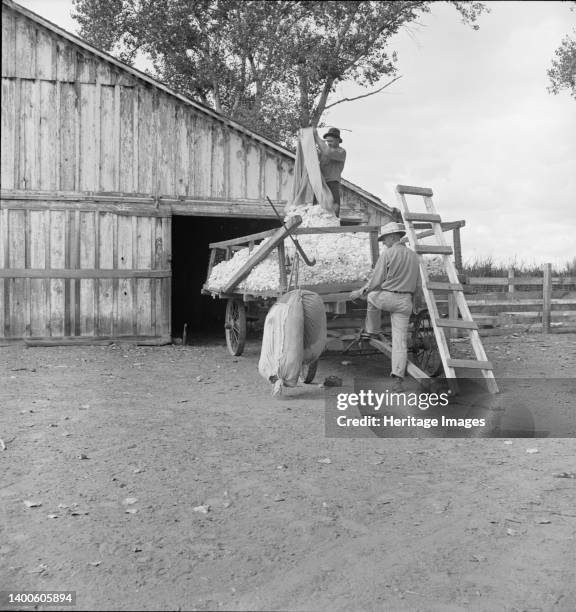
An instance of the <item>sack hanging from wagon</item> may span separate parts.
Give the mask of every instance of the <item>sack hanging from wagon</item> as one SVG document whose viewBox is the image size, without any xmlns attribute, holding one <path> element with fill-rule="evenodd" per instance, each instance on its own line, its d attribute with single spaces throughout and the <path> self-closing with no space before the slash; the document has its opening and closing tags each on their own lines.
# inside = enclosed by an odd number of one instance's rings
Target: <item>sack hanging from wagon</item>
<svg viewBox="0 0 576 612">
<path fill-rule="evenodd" d="M 333 196 L 321 173 L 314 135 L 314 128 L 304 128 L 300 130 L 297 146 L 292 197 L 292 206 L 301 206 L 311 203 L 314 196 L 321 207 L 330 213 L 334 213 L 335 209 Z"/>
<path fill-rule="evenodd" d="M 261 375 L 274 385 L 273 395 L 281 393 L 283 386 L 291 387 L 296 386 L 304 364 L 309 364 L 317 360 L 324 350 L 327 338 L 326 316 L 323 301 L 318 294 L 303 290 L 295 290 L 282 295 L 268 313 L 265 320 L 260 358 L 258 368 Z"/>
</svg>

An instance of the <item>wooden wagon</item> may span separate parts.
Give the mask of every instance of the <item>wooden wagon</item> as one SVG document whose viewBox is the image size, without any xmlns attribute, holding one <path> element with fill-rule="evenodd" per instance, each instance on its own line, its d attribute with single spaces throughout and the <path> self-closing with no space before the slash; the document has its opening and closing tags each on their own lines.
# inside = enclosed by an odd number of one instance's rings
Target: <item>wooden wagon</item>
<svg viewBox="0 0 576 612">
<path fill-rule="evenodd" d="M 350 292 L 361 287 L 364 281 L 310 285 L 297 283 L 298 258 L 287 257 L 285 242 L 289 235 L 296 236 L 307 234 L 315 234 L 368 233 L 372 265 L 378 259 L 378 226 L 363 226 L 300 228 L 301 217 L 295 216 L 283 227 L 224 241 L 209 244 L 211 250 L 206 281 L 201 292 L 227 301 L 225 324 L 225 332 L 228 349 L 232 355 L 240 355 L 244 348 L 248 320 L 258 318 L 258 311 L 267 311 L 277 298 L 296 286 L 318 293 L 322 298 L 329 313 L 341 314 L 345 313 Z M 278 256 L 278 288 L 263 291 L 241 290 L 237 287 L 261 261 L 270 255 L 276 249 Z M 213 267 L 222 261 L 230 259 L 237 250 L 245 248 L 254 249 L 256 242 L 269 237 L 268 243 L 263 247 L 255 251 L 246 262 L 230 279 L 225 286 L 217 288 L 208 286 Z"/>
</svg>

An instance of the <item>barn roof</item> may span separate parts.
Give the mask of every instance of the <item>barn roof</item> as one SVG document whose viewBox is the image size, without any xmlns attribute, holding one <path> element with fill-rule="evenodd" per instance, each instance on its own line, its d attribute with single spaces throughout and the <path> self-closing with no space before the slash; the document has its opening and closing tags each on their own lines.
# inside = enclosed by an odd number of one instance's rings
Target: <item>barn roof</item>
<svg viewBox="0 0 576 612">
<path fill-rule="evenodd" d="M 151 76 L 125 63 L 108 53 L 101 50 L 77 36 L 67 31 L 45 18 L 11 0 L 2 0 L 2 4 L 21 14 L 57 35 L 112 64 L 136 78 L 176 98 L 183 103 L 194 108 L 198 111 L 227 126 L 250 137 L 275 150 L 284 156 L 295 160 L 295 154 L 288 149 L 201 103 L 184 96 Z M 379 198 L 347 180 L 342 178 L 342 185 L 346 187 L 365 199 L 374 207 L 390 214 L 392 209 Z"/>
</svg>

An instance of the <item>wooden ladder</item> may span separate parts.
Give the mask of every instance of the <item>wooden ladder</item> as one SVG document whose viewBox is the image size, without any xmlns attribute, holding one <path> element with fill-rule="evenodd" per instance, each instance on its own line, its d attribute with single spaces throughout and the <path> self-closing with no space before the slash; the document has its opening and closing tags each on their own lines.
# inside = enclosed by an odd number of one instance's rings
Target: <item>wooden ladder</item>
<svg viewBox="0 0 576 612">
<path fill-rule="evenodd" d="M 498 388 L 493 371 L 493 365 L 487 358 L 478 330 L 478 325 L 473 320 L 459 280 L 457 271 L 451 257 L 454 249 L 446 243 L 441 225 L 442 221 L 432 201 L 433 193 L 431 189 L 411 186 L 397 185 L 396 190 L 408 239 L 413 250 L 418 254 L 436 254 L 441 256 L 448 282 L 434 282 L 429 279 L 426 267 L 421 258 L 420 265 L 423 291 L 445 373 L 451 388 L 457 391 L 456 368 L 469 368 L 480 369 L 490 393 L 498 393 Z M 456 359 L 452 358 L 448 341 L 444 332 L 445 328 L 464 329 L 468 334 L 476 359 Z M 447 292 L 455 304 L 455 313 L 451 313 L 448 319 L 440 318 L 434 292 Z M 419 244 L 413 222 L 426 222 L 431 224 L 436 241 L 434 245 Z M 409 210 L 405 195 L 423 196 L 426 212 L 416 213 Z"/>
</svg>

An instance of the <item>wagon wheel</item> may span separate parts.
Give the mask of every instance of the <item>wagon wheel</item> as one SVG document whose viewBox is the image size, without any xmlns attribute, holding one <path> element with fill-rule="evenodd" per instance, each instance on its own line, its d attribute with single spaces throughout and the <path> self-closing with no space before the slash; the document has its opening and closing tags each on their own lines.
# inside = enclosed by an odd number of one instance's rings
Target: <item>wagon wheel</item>
<svg viewBox="0 0 576 612">
<path fill-rule="evenodd" d="M 305 384 L 309 384 L 313 381 L 316 374 L 318 365 L 319 359 L 318 359 L 308 364 L 303 364 L 301 372 L 301 376 Z"/>
<path fill-rule="evenodd" d="M 427 309 L 423 309 L 412 317 L 413 328 L 412 331 L 412 349 L 414 363 L 430 377 L 434 377 L 440 375 L 443 371 L 443 367 L 434 331 L 429 314 Z"/>
<path fill-rule="evenodd" d="M 234 298 L 230 298 L 227 302 L 225 321 L 225 333 L 228 350 L 232 355 L 237 356 L 242 354 L 245 345 L 246 337 L 246 309 L 243 302 Z"/>
</svg>

